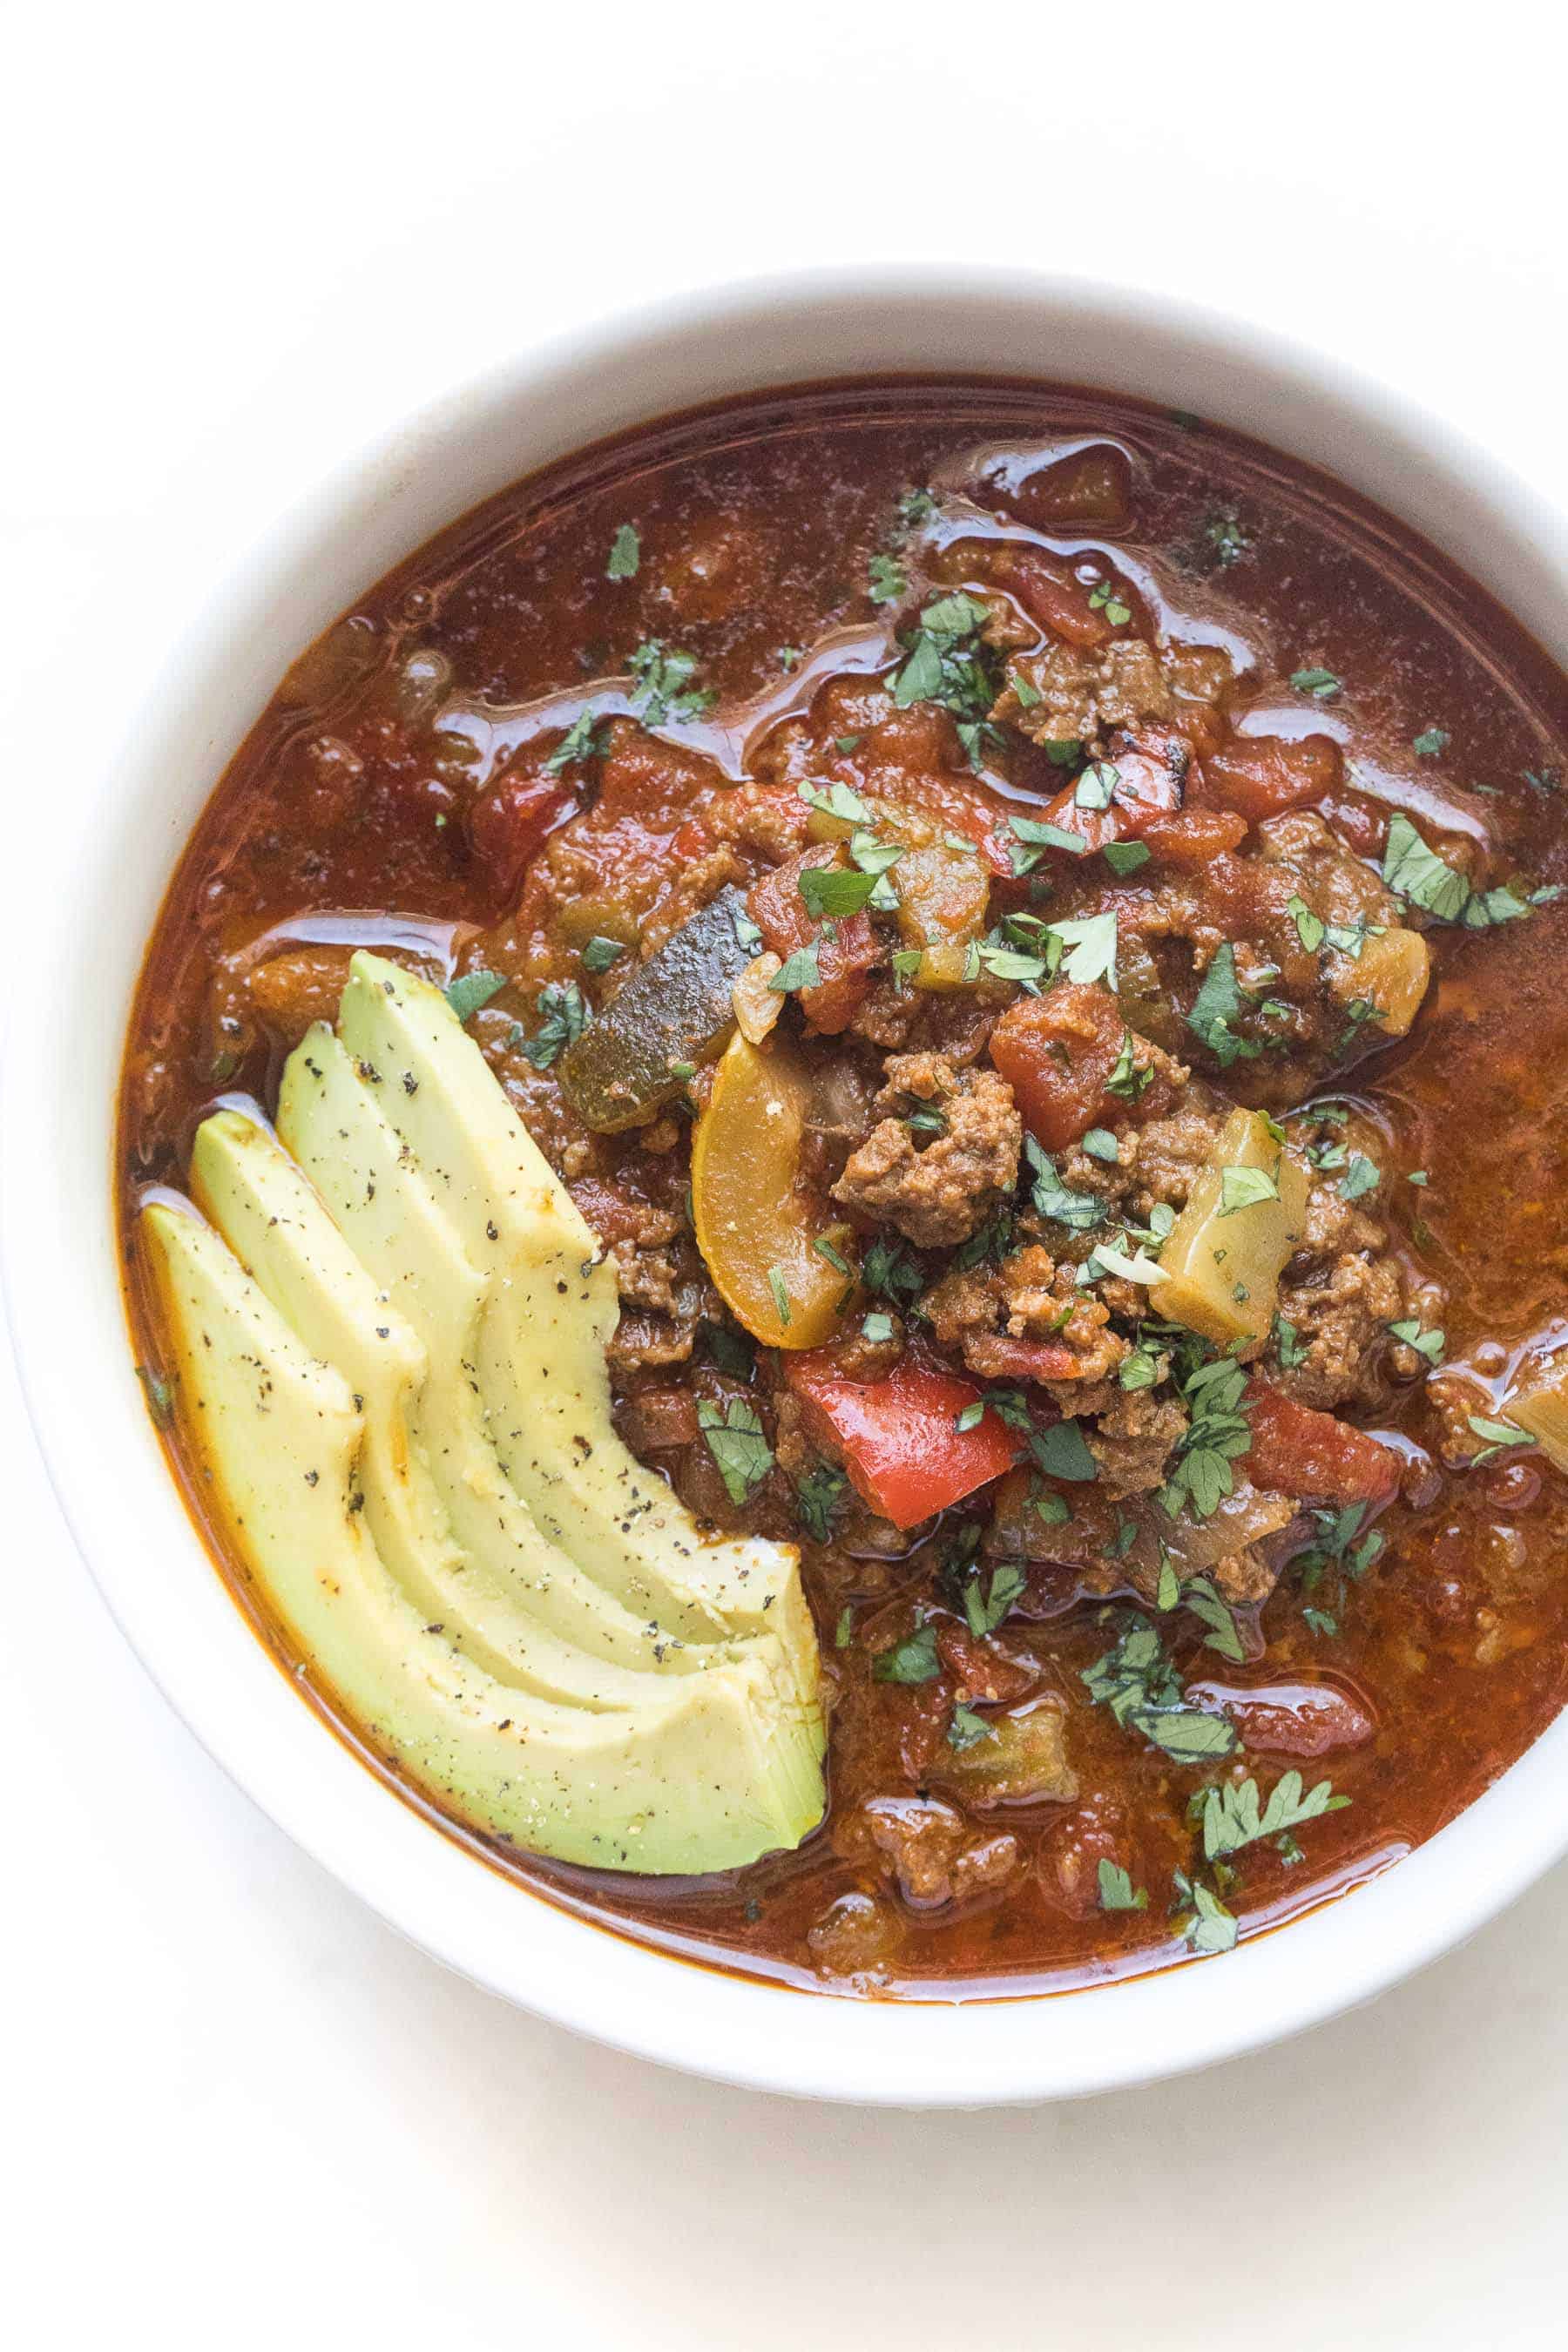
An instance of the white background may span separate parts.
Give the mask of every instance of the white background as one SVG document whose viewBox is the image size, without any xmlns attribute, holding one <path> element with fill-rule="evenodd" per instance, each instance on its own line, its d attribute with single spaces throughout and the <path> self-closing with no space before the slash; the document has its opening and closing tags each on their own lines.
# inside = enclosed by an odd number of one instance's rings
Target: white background
<svg viewBox="0 0 1568 2352">
<path fill-rule="evenodd" d="M 810 260 L 984 259 L 1161 285 L 1325 344 L 1411 386 L 1564 500 L 1563 42 L 1541 7 L 1030 5 L 536 5 L 278 0 L 264 7 L 30 4 L 0 8 L 5 345 L 0 377 L 0 674 L 9 709 L 0 762 L 6 888 L 48 893 L 50 777 L 95 761 L 169 636 L 269 517 L 363 435 L 530 339 L 668 289 Z M 1362 2015 L 1206 2077 L 1059 2110 L 922 2118 L 791 2105 L 667 2076 L 506 2011 L 408 1949 L 288 1845 L 216 1772 L 142 1679 L 71 1550 L 37 1464 L 7 1362 L 0 1364 L 0 1749 L 6 1760 L 0 1908 L 0 2328 L 20 2350 L 154 2340 L 171 2352 L 352 2340 L 400 2348 L 942 2346 L 1539 2347 L 1563 2341 L 1568 1874 L 1560 1871 L 1469 1948 Z M 48 1019 L 14 968 L 5 981 L 12 1017 Z"/>
</svg>

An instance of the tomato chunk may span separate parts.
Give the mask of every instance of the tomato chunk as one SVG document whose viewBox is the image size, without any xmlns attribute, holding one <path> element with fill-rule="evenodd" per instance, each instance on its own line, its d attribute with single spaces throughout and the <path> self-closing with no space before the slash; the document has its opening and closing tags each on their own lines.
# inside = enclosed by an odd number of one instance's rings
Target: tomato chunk
<svg viewBox="0 0 1568 2352">
<path fill-rule="evenodd" d="M 1091 1127 L 1130 1115 L 1152 1116 L 1168 1107 L 1169 1089 L 1157 1076 L 1134 1106 L 1111 1095 L 1108 1089 L 1129 1033 L 1117 1001 L 1099 986 L 1059 984 L 1043 997 L 1022 998 L 1006 1010 L 992 1033 L 988 1050 L 994 1066 L 1009 1083 L 1025 1126 L 1047 1152 L 1060 1152 L 1079 1139 Z"/>
<path fill-rule="evenodd" d="M 816 943 L 820 985 L 800 992 L 800 1002 L 808 1019 L 820 1033 L 837 1034 L 846 1029 L 869 990 L 871 971 L 882 951 L 868 916 L 863 912 L 837 919 L 830 929 L 816 924 L 800 893 L 800 876 L 807 868 L 843 868 L 848 861 L 839 844 L 816 844 L 761 878 L 749 892 L 748 909 L 770 950 L 784 960 L 811 942 Z"/>
<path fill-rule="evenodd" d="M 1169 816 L 1158 818 L 1143 825 L 1141 836 L 1155 857 L 1181 870 L 1202 870 L 1216 857 L 1237 849 L 1249 829 L 1246 820 L 1237 812 L 1209 808 L 1188 808 Z"/>
<path fill-rule="evenodd" d="M 987 1410 L 973 1427 L 961 1430 L 956 1423 L 967 1408 L 980 1402 L 982 1391 L 968 1380 L 931 1370 L 906 1357 L 885 1380 L 860 1384 L 836 1373 L 830 1351 L 817 1350 L 791 1356 L 785 1363 L 785 1377 L 816 1424 L 841 1454 L 850 1482 L 871 1508 L 900 1528 L 910 1528 L 1003 1475 L 1022 1456 L 1026 1440 Z"/>
<path fill-rule="evenodd" d="M 507 769 L 475 799 L 468 816 L 468 838 L 476 862 L 483 869 L 503 904 L 515 897 L 528 865 L 560 816 L 574 803 L 574 794 L 553 777 L 520 769 Z"/>
<path fill-rule="evenodd" d="M 1203 772 L 1205 796 L 1237 812 L 1251 824 L 1322 797 L 1339 788 L 1342 778 L 1342 759 L 1339 744 L 1331 737 L 1316 733 L 1298 740 L 1263 736 L 1233 738 L 1225 747 L 1206 754 Z"/>
<path fill-rule="evenodd" d="M 1132 749 L 1114 752 L 1088 781 L 1091 794 L 1100 775 L 1110 786 L 1110 801 L 1104 807 L 1081 804 L 1079 780 L 1065 787 L 1041 813 L 1047 822 L 1082 838 L 1092 851 L 1103 848 L 1109 842 L 1146 836 L 1152 827 L 1169 819 L 1182 806 L 1183 784 L 1168 761 L 1158 754 Z"/>
<path fill-rule="evenodd" d="M 1103 646 L 1115 634 L 1111 624 L 1091 603 L 1091 589 L 1077 579 L 1068 562 L 1035 547 L 1010 541 L 963 539 L 944 549 L 931 569 L 947 584 L 978 583 L 996 586 L 1011 593 L 1033 621 L 1047 633 L 1085 649 Z"/>
<path fill-rule="evenodd" d="M 1253 1442 L 1246 1459 L 1247 1474 L 1256 1486 L 1296 1497 L 1342 1505 L 1354 1503 L 1383 1504 L 1391 1498 L 1399 1486 L 1400 1458 L 1380 1441 L 1329 1414 L 1291 1401 L 1264 1381 L 1253 1379 L 1247 1397 Z"/>
</svg>

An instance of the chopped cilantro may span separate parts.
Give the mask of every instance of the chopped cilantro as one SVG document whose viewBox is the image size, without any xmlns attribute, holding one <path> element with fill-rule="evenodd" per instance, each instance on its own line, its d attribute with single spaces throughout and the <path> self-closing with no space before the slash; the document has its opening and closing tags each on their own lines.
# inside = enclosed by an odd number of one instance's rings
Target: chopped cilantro
<svg viewBox="0 0 1568 2352">
<path fill-rule="evenodd" d="M 541 1070 L 551 1066 L 563 1049 L 573 1045 L 589 1023 L 589 1009 L 576 982 L 546 984 L 534 1002 L 542 1024 L 532 1037 L 524 1041 L 522 1050 L 531 1062 Z"/>
<path fill-rule="evenodd" d="M 559 776 L 572 763 L 605 757 L 605 748 L 600 735 L 606 723 L 598 719 L 592 711 L 584 710 L 575 719 L 555 751 L 542 762 L 546 772 Z"/>
<path fill-rule="evenodd" d="M 807 1534 L 818 1542 L 829 1541 L 834 1516 L 848 1487 L 844 1473 L 826 1464 L 817 1464 L 795 1483 L 797 1516 Z"/>
<path fill-rule="evenodd" d="M 1102 577 L 1094 583 L 1089 597 L 1090 610 L 1102 612 L 1112 627 L 1122 627 L 1132 619 L 1131 609 L 1121 598 L 1110 580 Z"/>
<path fill-rule="evenodd" d="M 1451 739 L 1447 731 L 1430 726 L 1412 740 L 1412 749 L 1417 757 L 1426 758 L 1437 757 L 1446 750 Z"/>
<path fill-rule="evenodd" d="M 1316 953 L 1323 944 L 1327 928 L 1322 919 L 1297 894 L 1288 901 L 1288 910 L 1291 915 L 1303 949 L 1310 953 Z"/>
<path fill-rule="evenodd" d="M 936 1626 L 928 1622 L 879 1654 L 873 1661 L 872 1675 L 878 1681 L 917 1685 L 938 1678 L 942 1669 L 936 1648 Z"/>
<path fill-rule="evenodd" d="M 1102 1856 L 1098 1863 L 1098 1883 L 1100 1907 L 1106 1912 L 1142 1911 L 1147 1908 L 1149 1900 L 1146 1889 L 1140 1887 L 1135 1890 L 1127 1870 Z"/>
<path fill-rule="evenodd" d="M 1100 1128 L 1092 1128 L 1087 1131 L 1081 1139 L 1081 1149 L 1091 1157 L 1110 1164 L 1118 1164 L 1120 1152 L 1117 1138 L 1108 1130 Z"/>
<path fill-rule="evenodd" d="M 626 951 L 625 942 L 596 933 L 586 942 L 582 950 L 582 961 L 584 969 L 592 973 L 600 974 L 610 969 Z"/>
<path fill-rule="evenodd" d="M 1120 877 L 1131 875 L 1151 860 L 1152 853 L 1146 842 L 1135 841 L 1114 841 L 1103 845 L 1100 854 L 1115 874 Z"/>
<path fill-rule="evenodd" d="M 1238 1743 L 1235 1727 L 1226 1717 L 1189 1706 L 1158 1631 L 1143 1618 L 1131 1619 L 1114 1647 L 1081 1674 L 1092 1701 L 1106 1706 L 1120 1726 L 1135 1730 L 1177 1763 L 1195 1763 L 1232 1754 Z"/>
<path fill-rule="evenodd" d="M 861 1328 L 864 1339 L 870 1344 L 879 1345 L 888 1343 L 893 1339 L 895 1328 L 891 1316 L 884 1311 L 872 1311 L 864 1316 Z"/>
<path fill-rule="evenodd" d="M 1300 669 L 1291 675 L 1290 683 L 1294 689 L 1323 701 L 1335 699 L 1342 691 L 1342 681 L 1335 674 L 1324 667 Z"/>
<path fill-rule="evenodd" d="M 1333 1793 L 1331 1783 L 1326 1779 L 1303 1793 L 1302 1774 L 1293 1769 L 1283 1774 L 1265 1803 L 1252 1777 L 1210 1788 L 1205 1794 L 1201 1817 L 1205 1857 L 1212 1862 L 1231 1856 L 1248 1845 L 1279 1834 L 1349 1805 L 1350 1798 Z"/>
<path fill-rule="evenodd" d="M 776 1264 L 767 1268 L 767 1281 L 781 1328 L 788 1328 L 792 1318 L 790 1299 L 783 1271 Z"/>
<path fill-rule="evenodd" d="M 807 866 L 800 872 L 797 886 L 799 895 L 815 920 L 837 919 L 860 912 L 873 897 L 879 877 L 871 872 L 842 869 L 831 866 Z"/>
<path fill-rule="evenodd" d="M 1237 1213 L 1249 1206 L 1280 1198 L 1277 1176 L 1263 1169 L 1230 1164 L 1221 1170 L 1221 1204 L 1218 1214 L 1221 1219 Z"/>
<path fill-rule="evenodd" d="M 1533 1435 L 1510 1423 L 1489 1419 L 1476 1413 L 1468 1416 L 1468 1424 L 1471 1431 L 1484 1441 L 1483 1449 L 1470 1459 L 1469 1467 L 1478 1466 L 1492 1459 L 1500 1453 L 1510 1447 L 1533 1446 L 1537 1442 Z"/>
<path fill-rule="evenodd" d="M 1191 1908 L 1179 1929 L 1192 1952 L 1198 1955 L 1214 1955 L 1235 1948 L 1239 1932 L 1236 1919 L 1214 1891 L 1202 1882 L 1194 1882 L 1180 1871 L 1173 1875 L 1177 1893 Z"/>
<path fill-rule="evenodd" d="M 637 646 L 628 659 L 640 701 L 638 716 L 651 729 L 668 722 L 682 723 L 708 710 L 717 698 L 711 689 L 692 688 L 689 683 L 698 667 L 695 655 L 668 651 L 660 640 L 651 639 Z"/>
<path fill-rule="evenodd" d="M 770 991 L 784 994 L 809 990 L 822 984 L 817 943 L 813 941 L 793 952 L 767 984 Z"/>
<path fill-rule="evenodd" d="M 638 533 L 635 527 L 628 523 L 620 526 L 615 533 L 606 567 L 606 577 L 614 582 L 635 577 L 638 572 L 640 561 L 640 541 Z"/>
<path fill-rule="evenodd" d="M 732 1399 L 722 1408 L 705 1401 L 698 1404 L 698 1420 L 730 1498 L 737 1506 L 744 1505 L 766 1479 L 774 1459 L 756 1408 L 744 1399 Z"/>
<path fill-rule="evenodd" d="M 1257 1044 L 1236 1035 L 1233 1024 L 1248 1004 L 1237 980 L 1234 946 L 1226 940 L 1213 956 L 1192 1009 L 1186 1017 L 1188 1026 L 1227 1068 L 1238 1057 L 1256 1057 L 1261 1050 Z"/>
<path fill-rule="evenodd" d="M 869 561 L 868 595 L 874 604 L 880 604 L 896 601 L 907 593 L 909 583 L 901 565 L 894 556 L 879 553 L 872 555 Z"/>
<path fill-rule="evenodd" d="M 498 992 L 507 985 L 506 976 L 482 970 L 475 970 L 463 974 L 449 983 L 444 992 L 447 1003 L 459 1022 L 466 1022 L 476 1012 L 489 1003 Z"/>
<path fill-rule="evenodd" d="M 852 1639 L 854 1613 L 852 1606 L 846 1605 L 841 1611 L 837 1623 L 835 1634 L 835 1645 L 837 1649 L 843 1650 L 848 1647 Z"/>
<path fill-rule="evenodd" d="M 1075 785 L 1073 797 L 1076 805 L 1088 811 L 1104 811 L 1110 807 L 1116 789 L 1121 781 L 1120 770 L 1108 762 L 1093 762 L 1084 768 Z"/>
<path fill-rule="evenodd" d="M 1050 1476 L 1077 1484 L 1094 1480 L 1099 1468 L 1076 1420 L 1063 1419 L 1046 1430 L 1032 1433 L 1030 1443 L 1031 1455 L 1041 1472 Z"/>
<path fill-rule="evenodd" d="M 1424 1329 L 1417 1318 L 1406 1318 L 1388 1323 L 1387 1328 L 1396 1339 L 1420 1355 L 1429 1363 L 1436 1364 L 1441 1360 L 1446 1344 L 1446 1334 L 1441 1328 Z"/>
<path fill-rule="evenodd" d="M 1381 1172 L 1374 1162 L 1363 1153 L 1353 1150 L 1350 1154 L 1345 1174 L 1340 1179 L 1337 1189 L 1342 1198 L 1349 1202 L 1376 1190 L 1381 1181 Z"/>
<path fill-rule="evenodd" d="M 957 1702 L 952 1710 L 946 1735 L 949 1746 L 961 1753 L 984 1740 L 995 1740 L 998 1736 L 994 1727 L 985 1717 L 965 1704 Z"/>
</svg>

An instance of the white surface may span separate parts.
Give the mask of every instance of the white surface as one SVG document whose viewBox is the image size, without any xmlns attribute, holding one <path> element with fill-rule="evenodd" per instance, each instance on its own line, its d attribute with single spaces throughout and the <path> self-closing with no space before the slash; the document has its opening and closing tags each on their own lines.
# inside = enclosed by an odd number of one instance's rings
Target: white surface
<svg viewBox="0 0 1568 2352">
<path fill-rule="evenodd" d="M 7 26 L 7 80 L 25 99 L 7 159 L 14 350 L 6 385 L 0 636 L 16 694 L 3 770 L 10 865 L 46 883 L 49 768 L 94 755 L 118 704 L 217 568 L 360 433 L 526 337 L 683 282 L 847 254 L 1094 267 L 1255 314 L 1415 386 L 1562 496 L 1562 218 L 1553 55 L 1523 7 L 1471 15 L 1386 16 L 1322 8 L 1270 34 L 1262 11 L 1205 8 L 1199 24 L 1126 5 L 1072 33 L 1034 9 L 767 12 L 748 30 L 715 10 L 598 11 L 527 32 L 518 10 L 275 7 L 260 19 L 158 8 L 52 11 Z M 28 2346 L 94 2341 L 138 2313 L 169 2347 L 323 2340 L 339 2321 L 386 2345 L 526 2343 L 559 2328 L 584 2346 L 889 2344 L 903 2323 L 923 2345 L 967 2329 L 1069 2344 L 1263 2342 L 1539 2345 L 1561 2340 L 1559 2224 L 1568 2041 L 1558 1996 L 1568 1882 L 1561 1872 L 1469 1948 L 1377 2007 L 1286 2049 L 1188 2084 L 1040 2115 L 901 2119 L 794 2108 L 689 2084 L 572 2043 L 455 1983 L 383 1931 L 235 1797 L 151 1693 L 68 1551 L 7 1391 L 0 1400 L 11 1595 L 0 1694 L 13 1769 L 0 1988 L 9 1998 L 5 2140 L 22 2172 L 5 2197 L 0 2309 Z M 169 484 L 200 478 L 236 434 L 254 451 L 248 491 L 168 530 Z M 1090 130 L 1077 88 L 1091 66 L 1115 131 Z M 992 2248 L 1007 2257 L 1007 2287 L 986 2291 L 973 2266 Z"/>
</svg>

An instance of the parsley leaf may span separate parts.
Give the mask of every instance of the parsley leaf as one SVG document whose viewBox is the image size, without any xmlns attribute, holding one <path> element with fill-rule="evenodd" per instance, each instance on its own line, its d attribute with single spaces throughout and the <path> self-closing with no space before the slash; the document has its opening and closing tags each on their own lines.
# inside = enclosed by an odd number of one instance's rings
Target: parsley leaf
<svg viewBox="0 0 1568 2352">
<path fill-rule="evenodd" d="M 636 647 L 628 660 L 641 698 L 637 715 L 652 729 L 668 722 L 682 723 L 705 712 L 717 698 L 714 690 L 692 688 L 689 683 L 698 667 L 695 655 L 668 651 L 660 640 L 651 639 Z"/>
<path fill-rule="evenodd" d="M 1098 1885 L 1100 1907 L 1106 1912 L 1142 1911 L 1147 1908 L 1149 1900 L 1146 1889 L 1141 1887 L 1134 1890 L 1128 1871 L 1102 1856 L 1098 1863 Z"/>
<path fill-rule="evenodd" d="M 448 984 L 444 992 L 447 1003 L 459 1022 L 467 1022 L 471 1014 L 487 1004 L 507 983 L 506 976 L 482 970 L 476 970 L 463 974 Z"/>
<path fill-rule="evenodd" d="M 928 1622 L 876 1656 L 871 1668 L 875 1680 L 917 1685 L 938 1678 L 942 1670 L 936 1648 L 936 1626 Z"/>
<path fill-rule="evenodd" d="M 555 750 L 543 762 L 545 772 L 559 776 L 570 764 L 605 757 L 605 744 L 600 739 L 602 730 L 607 725 L 588 709 L 579 714 Z"/>
<path fill-rule="evenodd" d="M 633 525 L 626 523 L 620 526 L 615 533 L 606 567 L 606 577 L 614 582 L 635 577 L 638 572 L 640 561 L 640 541 L 638 533 Z"/>
<path fill-rule="evenodd" d="M 731 1399 L 722 1409 L 706 1400 L 698 1404 L 698 1421 L 731 1501 L 742 1507 L 767 1477 L 774 1461 L 757 1409 L 744 1399 Z"/>
<path fill-rule="evenodd" d="M 535 1066 L 542 1069 L 551 1066 L 563 1049 L 574 1044 L 588 1024 L 590 1012 L 576 982 L 547 984 L 534 1001 L 542 1024 L 532 1037 L 523 1041 L 521 1050 Z"/>
<path fill-rule="evenodd" d="M 1202 1815 L 1203 1845 L 1205 1857 L 1210 1862 L 1230 1856 L 1260 1840 L 1280 1834 L 1326 1813 L 1349 1806 L 1350 1798 L 1333 1793 L 1331 1784 L 1326 1778 L 1303 1794 L 1302 1774 L 1292 1769 L 1282 1775 L 1265 1804 L 1254 1779 L 1212 1787 L 1205 1793 Z"/>
</svg>

